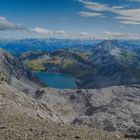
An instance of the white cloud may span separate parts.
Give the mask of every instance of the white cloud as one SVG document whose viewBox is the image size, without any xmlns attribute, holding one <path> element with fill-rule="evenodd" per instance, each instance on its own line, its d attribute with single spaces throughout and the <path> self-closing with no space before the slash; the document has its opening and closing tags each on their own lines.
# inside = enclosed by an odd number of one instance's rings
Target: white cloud
<svg viewBox="0 0 140 140">
<path fill-rule="evenodd" d="M 94 39 L 95 38 L 93 34 L 86 32 L 82 32 L 79 34 L 79 38 L 84 39 Z"/>
<path fill-rule="evenodd" d="M 112 6 L 113 9 L 123 9 L 125 7 L 119 6 Z"/>
<path fill-rule="evenodd" d="M 121 23 L 126 24 L 130 24 L 133 25 L 131 24 L 136 25 L 140 24 L 139 22 L 131 21 L 127 21 L 123 20 L 125 21 L 120 21 Z"/>
<path fill-rule="evenodd" d="M 139 15 L 140 11 L 140 7 L 139 9 L 128 9 L 118 10 L 114 11 L 116 10 L 113 11 L 116 12 L 119 16 L 114 17 L 117 19 L 120 19 L 121 21 L 121 23 L 128 24 L 140 24 L 140 13 Z"/>
<path fill-rule="evenodd" d="M 63 30 L 61 30 L 53 31 L 48 29 L 37 27 L 33 29 L 30 31 L 30 32 L 37 35 L 43 35 L 41 36 L 48 37 L 46 36 L 51 37 L 57 37 L 55 36 L 66 37 L 67 36 L 67 32 Z"/>
<path fill-rule="evenodd" d="M 128 1 L 135 2 L 140 2 L 140 0 L 130 0 Z"/>
<path fill-rule="evenodd" d="M 140 39 L 140 34 L 124 33 L 120 32 L 115 32 L 105 31 L 104 34 L 103 38 L 106 39 Z"/>
<path fill-rule="evenodd" d="M 64 36 L 67 36 L 67 32 L 63 30 L 58 30 L 57 32 L 56 30 L 56 34 Z"/>
<path fill-rule="evenodd" d="M 127 24 L 132 24 L 137 25 L 135 24 L 140 24 L 140 8 L 131 8 L 127 9 L 124 7 L 116 5 L 117 6 L 111 6 L 107 4 L 97 3 L 99 2 L 94 2 L 83 0 L 79 0 L 79 2 L 80 2 L 85 5 L 83 6 L 90 10 L 95 11 L 93 12 L 82 12 L 83 13 L 91 13 L 87 16 L 91 16 L 90 15 L 92 16 L 92 13 L 94 14 L 93 15 L 97 12 L 101 12 L 98 14 L 106 15 L 103 13 L 108 12 L 113 13 L 117 15 L 113 18 L 119 19 L 117 20 L 120 20 L 120 23 Z M 81 13 L 80 15 L 82 15 Z"/>
<path fill-rule="evenodd" d="M 15 24 L 9 21 L 4 17 L 0 17 L 0 37 L 3 38 L 13 38 L 17 39 L 30 38 L 48 38 L 52 37 L 57 38 L 74 39 L 96 39 L 94 38 L 101 39 L 140 39 L 140 34 L 123 33 L 115 32 L 111 32 L 107 31 L 102 34 L 103 35 L 98 35 L 94 36 L 93 34 L 87 32 L 75 33 L 71 33 L 67 32 L 64 30 L 59 30 L 53 31 L 46 28 L 37 27 L 33 29 L 27 28 L 19 24 Z M 120 20 L 121 20 L 122 23 L 127 24 L 138 24 L 140 20 L 135 17 L 140 15 L 136 15 L 136 16 L 131 18 L 131 17 L 133 14 L 137 14 L 138 11 L 133 10 L 133 13 L 130 9 L 129 12 L 128 10 L 129 16 L 127 16 L 127 12 L 121 9 L 121 7 L 117 7 L 117 11 L 119 16 L 115 17 Z M 92 16 L 102 16 L 99 12 L 95 12 Z M 90 13 L 89 16 L 91 16 Z M 114 10 L 116 10 L 115 8 Z"/>
<path fill-rule="evenodd" d="M 53 34 L 53 31 L 43 28 L 37 27 L 32 30 L 34 33 L 45 35 L 49 35 Z"/>
<path fill-rule="evenodd" d="M 101 3 L 94 2 L 83 0 L 79 0 L 79 2 L 83 3 L 86 8 L 97 11 L 104 11 L 108 9 L 108 5 L 104 4 L 99 4 Z"/>
<path fill-rule="evenodd" d="M 0 30 L 25 30 L 25 26 L 24 28 L 21 24 L 14 24 L 6 19 L 5 17 L 0 17 Z"/>
<path fill-rule="evenodd" d="M 79 15 L 86 17 L 96 17 L 104 15 L 103 14 L 95 12 L 80 12 Z"/>
<path fill-rule="evenodd" d="M 120 39 L 125 39 L 129 37 L 130 37 L 130 35 L 125 33 L 116 32 L 112 32 L 106 31 L 104 33 L 107 37 L 111 38 Z"/>
</svg>

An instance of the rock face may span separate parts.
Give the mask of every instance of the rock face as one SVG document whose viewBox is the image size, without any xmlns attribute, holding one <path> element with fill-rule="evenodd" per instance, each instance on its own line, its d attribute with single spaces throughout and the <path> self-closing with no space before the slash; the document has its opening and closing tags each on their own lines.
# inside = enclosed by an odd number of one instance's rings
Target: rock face
<svg viewBox="0 0 140 140">
<path fill-rule="evenodd" d="M 0 50 L 0 65 L 1 63 L 0 68 L 1 72 L 5 75 L 6 75 L 6 76 L 10 81 L 11 76 L 13 76 L 18 79 L 23 78 L 31 78 L 31 76 L 29 75 L 31 75 L 25 68 L 21 62 L 15 57 L 6 51 L 5 51 L 1 49 Z"/>
<path fill-rule="evenodd" d="M 119 131 L 124 133 L 126 132 L 128 128 L 133 127 L 131 126 L 140 128 L 140 86 L 138 85 L 132 85 L 130 86 L 117 86 L 106 88 L 99 89 L 83 90 L 63 90 L 45 89 L 41 97 L 37 100 L 40 100 L 48 104 L 50 108 L 60 116 L 64 122 L 68 122 L 73 124 L 86 125 L 96 128 L 102 128 L 108 131 Z"/>
<path fill-rule="evenodd" d="M 5 76 L 9 84 L 10 84 L 21 90 L 25 89 L 25 88 L 29 89 L 33 88 L 38 87 L 33 81 L 35 81 L 35 79 L 30 71 L 22 64 L 20 60 L 6 51 L 5 51 L 1 49 L 0 50 L 0 71 L 3 75 L 4 76 Z"/>
<path fill-rule="evenodd" d="M 99 65 L 112 64 L 117 62 L 115 58 L 115 54 L 116 55 L 121 52 L 121 48 L 120 50 L 117 46 L 117 41 L 107 40 L 104 41 L 95 47 L 92 51 L 91 55 L 89 57 L 89 61 L 93 62 L 94 63 Z"/>
</svg>

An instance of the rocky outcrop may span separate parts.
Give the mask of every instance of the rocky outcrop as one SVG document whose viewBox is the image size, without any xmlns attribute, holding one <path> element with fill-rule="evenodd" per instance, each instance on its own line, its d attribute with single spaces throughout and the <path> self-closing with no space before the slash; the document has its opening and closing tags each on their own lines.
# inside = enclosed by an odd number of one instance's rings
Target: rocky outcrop
<svg viewBox="0 0 140 140">
<path fill-rule="evenodd" d="M 0 71 L 2 75 L 6 78 L 8 83 L 13 86 L 21 90 L 27 89 L 31 89 L 31 90 L 40 86 L 37 86 L 37 84 L 35 84 L 35 80 L 37 82 L 36 78 L 33 75 L 22 63 L 20 60 L 8 52 L 2 49 L 0 49 Z"/>
<path fill-rule="evenodd" d="M 66 90 L 44 89 L 44 91 L 39 99 L 40 100 L 48 104 L 51 109 L 52 110 L 57 113 L 64 122 L 81 125 L 85 125 L 96 128 L 102 128 L 108 131 L 119 131 L 124 133 L 126 132 L 128 128 L 133 127 L 131 126 L 140 128 L 140 86 L 138 85 L 131 85 L 129 86 L 117 86 L 106 88 L 99 89 L 75 90 Z"/>
<path fill-rule="evenodd" d="M 131 138 L 136 139 L 140 139 L 140 128 L 136 127 L 130 127 L 127 131 L 125 135 L 125 138 Z"/>
<path fill-rule="evenodd" d="M 94 48 L 93 49 L 88 59 L 90 60 L 88 61 L 95 63 L 93 64 L 101 65 L 112 64 L 117 62 L 117 59 L 116 61 L 115 56 L 121 52 L 122 50 L 117 47 L 117 41 L 107 40 L 104 41 L 99 44 Z"/>
</svg>

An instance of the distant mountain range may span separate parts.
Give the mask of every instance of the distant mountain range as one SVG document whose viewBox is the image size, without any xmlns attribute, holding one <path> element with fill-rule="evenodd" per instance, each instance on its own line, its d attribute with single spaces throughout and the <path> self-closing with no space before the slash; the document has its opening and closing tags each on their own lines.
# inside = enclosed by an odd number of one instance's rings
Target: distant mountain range
<svg viewBox="0 0 140 140">
<path fill-rule="evenodd" d="M 26 39 L 22 40 L 8 41 L 1 41 L 0 44 L 1 48 L 5 49 L 6 50 L 12 52 L 10 53 L 19 54 L 28 51 L 48 51 L 50 52 L 62 49 L 70 49 L 87 50 L 91 50 L 93 46 L 97 46 L 95 45 L 101 41 L 99 40 L 79 40 L 63 39 L 56 39 L 50 38 L 52 39 Z"/>
<path fill-rule="evenodd" d="M 0 40 L 0 47 L 11 52 L 12 53 L 17 54 L 22 53 L 28 51 L 56 51 L 62 49 L 75 49 L 81 51 L 89 51 L 93 49 L 96 45 L 102 42 L 102 40 L 79 40 L 63 39 L 59 39 L 52 38 L 48 39 L 32 39 L 14 40 Z M 140 53 L 140 41 L 138 40 L 117 40 L 118 44 L 117 46 L 118 46 L 121 48 L 134 51 L 138 53 Z"/>
<path fill-rule="evenodd" d="M 32 51 L 23 53 L 20 55 L 20 59 L 25 62 L 25 63 L 31 70 L 35 71 L 39 71 L 60 72 L 73 75 L 77 78 L 77 84 L 79 88 L 89 88 L 106 87 L 114 85 L 122 85 L 126 84 L 139 83 L 140 81 L 140 58 L 139 53 L 138 51 L 140 47 L 136 45 L 135 46 L 136 48 L 134 49 L 134 45 L 131 47 L 126 47 L 127 42 L 123 42 L 115 40 L 105 40 L 95 46 L 91 47 L 92 49 L 89 51 L 81 51 L 72 49 L 64 50 L 56 50 L 52 52 L 36 51 Z M 122 45 L 125 44 L 124 46 Z"/>
<path fill-rule="evenodd" d="M 140 41 L 132 40 L 106 40 L 102 41 L 98 40 L 77 40 L 59 39 L 55 39 L 51 38 L 53 39 L 48 39 L 44 40 L 40 39 L 29 39 L 13 41 L 0 41 L 0 46 L 16 55 L 23 61 L 24 61 L 31 70 L 36 71 L 40 70 L 43 71 L 56 72 L 60 72 L 73 75 L 77 78 L 77 84 L 79 88 L 88 88 L 105 87 L 115 85 L 119 85 L 135 83 L 139 83 L 140 79 Z"/>
</svg>

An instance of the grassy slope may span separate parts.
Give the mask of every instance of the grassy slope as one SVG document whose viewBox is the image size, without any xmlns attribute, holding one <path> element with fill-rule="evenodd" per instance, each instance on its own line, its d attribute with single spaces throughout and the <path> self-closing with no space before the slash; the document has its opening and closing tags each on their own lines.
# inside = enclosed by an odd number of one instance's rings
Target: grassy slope
<svg viewBox="0 0 140 140">
<path fill-rule="evenodd" d="M 94 67 L 89 65 L 86 60 L 85 54 L 80 55 L 82 54 L 76 56 L 76 58 L 72 58 L 68 56 L 68 57 L 63 55 L 65 54 L 59 53 L 61 54 L 57 54 L 54 56 L 51 57 L 53 58 L 46 60 L 48 59 L 36 59 L 29 61 L 25 62 L 25 63 L 28 67 L 29 68 L 34 71 L 45 71 L 47 69 L 47 65 L 51 65 L 51 64 L 55 66 L 59 66 L 60 67 L 59 71 L 67 74 L 70 74 L 76 77 L 80 78 L 89 73 L 93 73 L 92 74 L 95 72 L 95 68 Z"/>
</svg>

